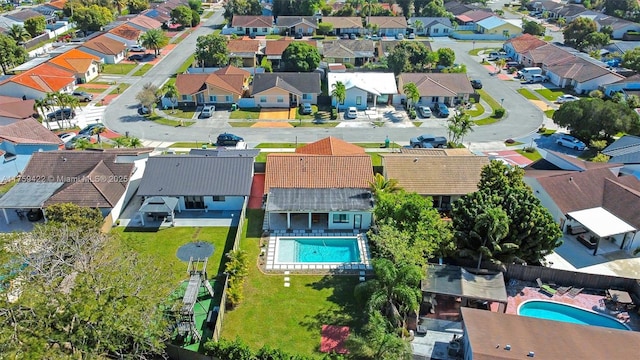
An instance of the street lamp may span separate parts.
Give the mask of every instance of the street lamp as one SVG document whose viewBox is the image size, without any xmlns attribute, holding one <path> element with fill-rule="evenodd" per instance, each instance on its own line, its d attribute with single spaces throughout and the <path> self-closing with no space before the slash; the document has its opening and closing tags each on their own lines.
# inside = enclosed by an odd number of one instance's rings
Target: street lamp
<svg viewBox="0 0 640 360">
<path fill-rule="evenodd" d="M 501 98 L 500 100 L 501 104 L 501 108 L 503 108 L 503 106 L 504 98 Z"/>
</svg>

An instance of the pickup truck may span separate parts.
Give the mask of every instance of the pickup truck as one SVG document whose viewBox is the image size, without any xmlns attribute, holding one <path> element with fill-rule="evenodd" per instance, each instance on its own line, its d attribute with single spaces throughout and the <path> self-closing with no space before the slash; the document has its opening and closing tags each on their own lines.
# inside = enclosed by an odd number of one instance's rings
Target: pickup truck
<svg viewBox="0 0 640 360">
<path fill-rule="evenodd" d="M 424 134 L 426 135 L 421 135 L 417 137 L 410 139 L 410 146 L 414 148 L 442 148 L 446 146 L 447 141 L 445 137 L 437 137 L 433 135 L 428 135 Z"/>
</svg>

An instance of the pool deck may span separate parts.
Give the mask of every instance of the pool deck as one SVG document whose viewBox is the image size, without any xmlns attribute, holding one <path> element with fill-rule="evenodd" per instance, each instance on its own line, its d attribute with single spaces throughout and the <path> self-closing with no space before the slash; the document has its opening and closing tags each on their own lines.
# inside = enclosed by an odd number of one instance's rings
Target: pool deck
<svg viewBox="0 0 640 360">
<path fill-rule="evenodd" d="M 333 272 L 337 271 L 349 273 L 354 272 L 358 273 L 361 271 L 371 271 L 372 269 L 370 253 L 368 244 L 365 233 L 343 232 L 337 232 L 315 231 L 311 233 L 293 231 L 289 233 L 279 232 L 275 232 L 270 234 L 266 255 L 266 262 L 265 267 L 267 271 L 299 271 L 305 273 L 310 271 L 317 272 Z M 361 262 L 355 263 L 313 263 L 279 264 L 276 260 L 276 242 L 278 237 L 348 237 L 357 237 L 360 254 Z"/>
</svg>

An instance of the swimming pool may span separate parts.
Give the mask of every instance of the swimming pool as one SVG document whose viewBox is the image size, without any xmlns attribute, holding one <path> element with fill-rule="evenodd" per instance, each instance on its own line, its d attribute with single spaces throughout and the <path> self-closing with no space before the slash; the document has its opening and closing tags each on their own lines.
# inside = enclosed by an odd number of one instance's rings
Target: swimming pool
<svg viewBox="0 0 640 360">
<path fill-rule="evenodd" d="M 276 258 L 278 263 L 357 263 L 361 262 L 360 250 L 357 237 L 282 237 L 277 240 L 276 251 L 277 255 Z"/>
<path fill-rule="evenodd" d="M 528 300 L 519 305 L 517 311 L 518 315 L 557 321 L 567 322 L 576 324 L 596 326 L 611 328 L 621 330 L 631 330 L 628 326 L 620 322 L 614 318 L 607 315 L 601 314 L 574 306 L 557 302 L 544 300 Z"/>
</svg>

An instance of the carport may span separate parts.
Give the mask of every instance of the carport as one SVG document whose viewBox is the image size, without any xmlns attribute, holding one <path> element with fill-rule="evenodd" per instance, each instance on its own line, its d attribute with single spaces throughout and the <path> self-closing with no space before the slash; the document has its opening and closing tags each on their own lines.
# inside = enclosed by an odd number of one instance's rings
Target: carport
<svg viewBox="0 0 640 360">
<path fill-rule="evenodd" d="M 30 209 L 40 209 L 45 216 L 44 207 L 44 203 L 65 183 L 61 182 L 19 182 L 6 193 L 0 200 L 0 207 L 2 210 L 6 223 L 9 224 L 9 218 L 6 209 L 14 209 L 19 210 Z"/>
<path fill-rule="evenodd" d="M 618 235 L 624 234 L 621 242 L 620 249 L 625 248 L 625 242 L 627 242 L 626 247 L 629 248 L 633 243 L 638 230 L 602 207 L 591 208 L 567 213 L 567 218 L 575 221 L 579 223 L 585 228 L 596 235 L 597 239 L 594 250 L 593 255 L 596 256 L 602 238 L 609 238 Z M 630 239 L 630 243 L 626 241 Z"/>
<path fill-rule="evenodd" d="M 144 222 L 145 214 L 154 218 L 170 216 L 172 225 L 175 225 L 175 210 L 182 211 L 179 207 L 179 199 L 174 197 L 166 197 L 155 196 L 146 199 L 138 211 L 142 226 L 146 225 Z"/>
</svg>

